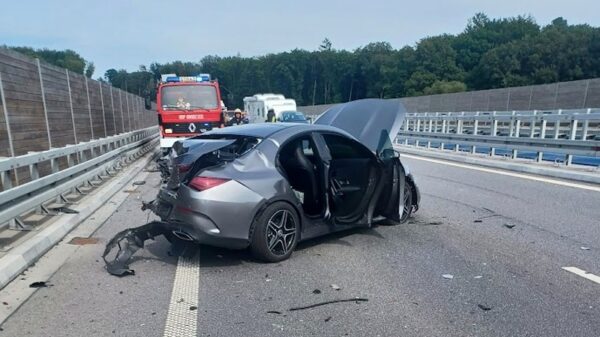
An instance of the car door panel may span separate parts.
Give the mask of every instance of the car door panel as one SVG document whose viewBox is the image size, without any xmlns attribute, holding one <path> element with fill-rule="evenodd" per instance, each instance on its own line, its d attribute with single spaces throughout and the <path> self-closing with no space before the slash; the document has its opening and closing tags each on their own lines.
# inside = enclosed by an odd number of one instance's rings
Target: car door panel
<svg viewBox="0 0 600 337">
<path fill-rule="evenodd" d="M 400 205 L 402 200 L 404 200 L 404 193 L 406 181 L 406 177 L 404 169 L 400 162 L 399 158 L 388 158 L 383 161 L 383 168 L 382 182 L 384 187 L 379 197 L 377 208 L 378 209 L 377 213 L 392 221 L 399 222 L 402 216 L 403 209 Z"/>
<path fill-rule="evenodd" d="M 329 206 L 334 223 L 346 225 L 368 223 L 372 209 L 371 204 L 378 182 L 378 160 L 368 148 L 353 139 L 341 134 L 322 133 L 323 141 L 328 155 L 327 162 L 327 186 Z"/>
</svg>

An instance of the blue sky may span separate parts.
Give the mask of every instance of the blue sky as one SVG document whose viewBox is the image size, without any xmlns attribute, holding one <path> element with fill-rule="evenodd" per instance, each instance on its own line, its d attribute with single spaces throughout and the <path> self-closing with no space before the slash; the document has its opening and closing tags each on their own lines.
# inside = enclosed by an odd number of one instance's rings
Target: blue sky
<svg viewBox="0 0 600 337">
<path fill-rule="evenodd" d="M 406 45 L 413 45 L 423 37 L 445 33 L 456 34 L 463 30 L 468 19 L 481 10 L 491 17 L 504 17 L 530 13 L 542 26 L 561 15 L 571 23 L 585 23 L 600 26 L 600 1 L 586 0 L 534 0 L 505 0 L 501 1 L 471 0 L 442 1 L 322 0 L 272 0 L 254 1 L 228 0 L 198 1 L 185 0 L 104 0 L 100 1 L 70 0 L 4 1 L 0 7 L 0 45 L 43 47 L 54 49 L 73 49 L 96 64 L 95 78 L 101 76 L 109 68 L 135 70 L 142 64 L 175 60 L 197 61 L 206 55 L 231 55 L 254 56 L 300 48 L 314 50 L 325 37 L 329 38 L 337 49 L 353 49 L 375 41 L 388 41 L 396 48 Z"/>
</svg>

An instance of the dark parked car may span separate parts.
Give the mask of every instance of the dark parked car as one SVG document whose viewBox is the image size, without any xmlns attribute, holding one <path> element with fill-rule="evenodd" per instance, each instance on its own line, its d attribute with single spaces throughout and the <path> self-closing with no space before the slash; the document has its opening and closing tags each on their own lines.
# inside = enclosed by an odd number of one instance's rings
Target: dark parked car
<svg viewBox="0 0 600 337">
<path fill-rule="evenodd" d="M 302 112 L 294 111 L 285 111 L 283 112 L 282 112 L 279 119 L 281 122 L 292 123 L 302 123 L 306 124 L 310 123 L 308 121 Z"/>
<path fill-rule="evenodd" d="M 249 247 L 258 258 L 267 261 L 279 261 L 289 257 L 299 241 L 358 226 L 371 226 L 374 222 L 386 219 L 397 224 L 403 222 L 418 208 L 420 195 L 414 180 L 392 147 L 392 140 L 397 133 L 404 119 L 404 109 L 401 103 L 375 99 L 367 99 L 335 106 L 324 113 L 312 124 L 272 123 L 240 125 L 211 131 L 175 144 L 168 159 L 171 172 L 167 183 L 161 189 L 152 209 L 177 238 L 198 243 L 237 249 Z"/>
</svg>

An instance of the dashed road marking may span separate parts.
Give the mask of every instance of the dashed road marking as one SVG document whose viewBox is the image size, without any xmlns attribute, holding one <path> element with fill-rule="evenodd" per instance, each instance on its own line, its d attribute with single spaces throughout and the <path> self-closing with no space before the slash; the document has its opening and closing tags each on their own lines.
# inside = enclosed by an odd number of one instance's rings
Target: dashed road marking
<svg viewBox="0 0 600 337">
<path fill-rule="evenodd" d="M 481 167 L 473 165 L 449 162 L 449 161 L 426 158 L 407 154 L 402 154 L 402 157 L 431 162 L 451 166 L 474 170 L 519 178 L 542 182 L 558 185 L 582 189 L 600 192 L 600 187 L 590 185 L 575 183 L 559 180 L 531 175 L 515 173 L 502 170 L 498 170 L 494 169 Z"/>
<path fill-rule="evenodd" d="M 589 273 L 584 270 L 580 269 L 576 267 L 562 267 L 562 269 L 582 277 L 594 282 L 598 284 L 600 284 L 600 276 L 594 275 L 596 274 Z"/>
<path fill-rule="evenodd" d="M 197 336 L 198 306 L 200 266 L 198 253 L 191 257 L 181 256 L 178 260 L 175 277 L 164 333 L 164 337 L 193 337 Z"/>
</svg>

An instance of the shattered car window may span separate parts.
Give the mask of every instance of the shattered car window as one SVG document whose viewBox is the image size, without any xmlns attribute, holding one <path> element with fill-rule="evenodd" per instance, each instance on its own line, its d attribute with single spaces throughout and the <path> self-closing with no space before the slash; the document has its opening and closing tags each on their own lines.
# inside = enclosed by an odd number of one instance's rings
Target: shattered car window
<svg viewBox="0 0 600 337">
<path fill-rule="evenodd" d="M 191 138 L 191 139 L 196 140 L 235 140 L 234 143 L 218 150 L 218 154 L 222 156 L 230 156 L 234 158 L 242 156 L 255 147 L 263 140 L 260 138 L 249 136 L 219 134 L 217 135 L 202 135 Z"/>
</svg>

